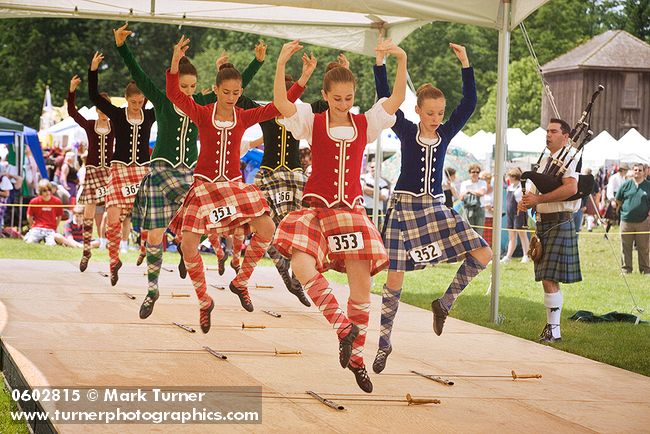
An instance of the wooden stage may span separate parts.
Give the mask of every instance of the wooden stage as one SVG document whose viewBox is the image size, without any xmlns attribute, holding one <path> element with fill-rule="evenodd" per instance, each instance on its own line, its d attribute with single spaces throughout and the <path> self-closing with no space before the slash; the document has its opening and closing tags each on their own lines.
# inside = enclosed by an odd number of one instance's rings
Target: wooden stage
<svg viewBox="0 0 650 434">
<path fill-rule="evenodd" d="M 244 312 L 235 294 L 208 286 L 215 303 L 210 334 L 203 335 L 198 324 L 198 308 L 191 281 L 179 279 L 175 264 L 164 264 L 174 272 L 161 271 L 161 296 L 151 317 L 141 321 L 137 314 L 146 290 L 145 265 L 124 264 L 116 288 L 102 274 L 109 265 L 91 262 L 86 273 L 80 273 L 75 262 L 0 260 L 0 328 L 5 373 L 11 362 L 29 386 L 153 387 L 158 386 L 262 386 L 263 425 L 104 425 L 54 424 L 60 433 L 113 432 L 285 432 L 297 430 L 322 433 L 411 432 L 588 432 L 625 433 L 650 431 L 650 378 L 482 327 L 449 318 L 440 338 L 431 331 L 431 312 L 402 303 L 393 334 L 394 351 L 383 374 L 375 375 L 371 369 L 378 342 L 380 298 L 374 295 L 365 358 L 374 386 L 373 394 L 364 394 L 357 386 L 352 373 L 339 367 L 337 341 L 334 333 L 316 308 L 305 308 L 286 289 L 274 268 L 263 267 L 256 269 L 250 282 L 275 287 L 251 289 L 254 313 Z M 207 283 L 227 286 L 234 273 L 229 267 L 223 277 L 217 275 L 214 257 L 204 256 L 204 262 L 212 267 L 207 273 Z M 344 411 L 335 410 L 304 394 L 310 389 L 346 407 Z M 409 405 L 402 401 L 407 393 L 418 398 L 438 398 L 441 404 Z M 454 380 L 451 387 L 409 373 L 413 370 Z M 514 380 L 507 377 L 512 370 L 522 374 L 543 374 L 541 379 Z M 226 354 L 229 360 L 221 360 L 203 350 L 204 345 Z M 273 350 L 301 350 L 301 355 L 274 355 Z M 242 323 L 267 326 L 257 330 L 242 330 Z M 345 303 L 346 288 L 336 286 L 337 297 Z M 187 324 L 198 331 L 192 334 L 171 323 Z M 283 315 L 279 319 L 261 312 L 265 308 Z M 271 353 L 238 353 L 231 350 L 267 351 Z M 172 298 L 172 293 L 191 296 Z M 135 301 L 123 292 L 135 295 Z"/>
</svg>

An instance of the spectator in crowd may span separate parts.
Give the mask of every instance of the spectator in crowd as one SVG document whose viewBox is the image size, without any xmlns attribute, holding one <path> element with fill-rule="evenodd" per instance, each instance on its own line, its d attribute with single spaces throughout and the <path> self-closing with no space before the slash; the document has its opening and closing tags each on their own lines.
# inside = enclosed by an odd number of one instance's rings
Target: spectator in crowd
<svg viewBox="0 0 650 434">
<path fill-rule="evenodd" d="M 529 243 L 528 235 L 523 229 L 527 228 L 527 212 L 523 211 L 518 211 L 517 207 L 523 196 L 521 179 L 522 173 L 521 169 L 517 167 L 509 170 L 507 173 L 508 181 L 508 186 L 506 196 L 506 227 L 508 230 L 508 246 L 506 255 L 501 260 L 502 263 L 510 262 L 512 258 L 517 245 L 517 238 L 519 238 L 521 244 L 523 255 L 521 262 L 525 263 L 529 262 L 529 258 L 527 254 Z"/>
<path fill-rule="evenodd" d="M 79 166 L 76 159 L 74 152 L 70 151 L 65 154 L 64 161 L 61 168 L 60 183 L 68 192 L 71 198 L 76 198 L 77 187 L 79 182 L 78 175 Z"/>
<path fill-rule="evenodd" d="M 364 205 L 368 216 L 372 216 L 374 204 L 374 192 L 376 168 L 376 162 L 373 160 L 368 163 L 366 173 L 361 176 L 361 183 L 363 191 L 363 197 L 365 205 Z M 380 177 L 379 180 L 379 198 L 380 202 L 377 207 L 379 213 L 382 215 L 385 211 L 390 192 L 389 183 L 384 179 Z"/>
<path fill-rule="evenodd" d="M 84 209 L 83 205 L 75 205 L 72 216 L 67 220 L 64 226 L 64 234 L 55 234 L 55 242 L 66 247 L 83 248 L 83 219 Z M 99 248 L 99 240 L 92 240 L 90 244 L 91 248 Z"/>
<path fill-rule="evenodd" d="M 43 179 L 39 182 L 38 189 L 38 196 L 32 199 L 29 203 L 27 211 L 27 217 L 30 228 L 29 232 L 24 237 L 25 242 L 30 243 L 38 243 L 44 239 L 46 245 L 52 246 L 56 244 L 55 239 L 55 235 L 63 213 L 60 200 L 52 194 L 52 188 L 48 180 Z"/>
<path fill-rule="evenodd" d="M 458 193 L 455 187 L 456 173 L 456 169 L 447 166 L 444 170 L 443 187 L 443 191 L 445 195 L 445 204 L 448 208 L 452 209 L 454 204 L 455 199 L 458 199 L 459 197 Z"/>
<path fill-rule="evenodd" d="M 617 211 L 616 196 L 618 190 L 625 180 L 626 175 L 629 169 L 628 165 L 621 164 L 618 168 L 615 174 L 609 177 L 606 189 L 606 198 L 608 202 L 605 214 L 607 221 L 606 231 L 605 238 L 612 225 L 618 224 L 619 218 L 620 218 Z"/>
<path fill-rule="evenodd" d="M 492 243 L 493 210 L 493 203 L 494 189 L 492 185 L 492 174 L 486 170 L 480 173 L 479 178 L 487 183 L 487 192 L 482 198 L 482 202 L 484 210 L 485 216 L 484 224 L 485 228 L 483 231 L 483 237 L 490 247 Z"/>
<path fill-rule="evenodd" d="M 601 203 L 600 202 L 600 186 L 598 182 L 594 182 L 594 188 L 591 195 L 587 197 L 587 200 L 584 212 L 585 216 L 587 231 L 592 232 L 598 212 L 597 204 Z M 585 175 L 591 175 L 593 171 L 589 168 L 584 170 Z"/>
<path fill-rule="evenodd" d="M 646 178 L 644 165 L 639 163 L 633 165 L 633 178 L 623 183 L 617 191 L 616 200 L 617 205 L 620 209 L 622 254 L 622 272 L 627 273 L 633 272 L 632 257 L 633 244 L 636 243 L 639 269 L 641 274 L 650 274 L 650 259 L 649 255 L 650 247 L 650 203 L 650 182 Z"/>
<path fill-rule="evenodd" d="M 7 175 L 0 173 L 0 233 L 4 227 L 4 222 L 5 210 L 8 208 L 4 205 L 7 203 L 10 193 L 13 188 L 13 186 Z"/>
<path fill-rule="evenodd" d="M 477 226 L 484 226 L 485 215 L 481 198 L 487 193 L 487 185 L 485 181 L 478 178 L 481 171 L 481 166 L 473 162 L 469 167 L 470 179 L 466 180 L 461 183 L 460 194 L 460 198 L 463 202 L 466 218 L 470 224 L 479 235 L 482 235 L 483 230 Z"/>
</svg>

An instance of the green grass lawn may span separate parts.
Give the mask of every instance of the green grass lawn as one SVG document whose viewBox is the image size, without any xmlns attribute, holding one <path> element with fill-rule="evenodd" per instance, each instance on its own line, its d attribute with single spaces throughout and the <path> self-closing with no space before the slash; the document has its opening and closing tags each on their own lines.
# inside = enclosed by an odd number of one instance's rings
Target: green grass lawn
<svg viewBox="0 0 650 434">
<path fill-rule="evenodd" d="M 631 293 L 640 307 L 650 309 L 650 277 L 636 273 L 624 276 L 630 286 L 630 293 L 619 271 L 620 238 L 618 234 L 610 234 L 611 245 L 604 239 L 601 231 L 592 233 L 582 232 L 579 239 L 583 282 L 563 286 L 564 306 L 562 314 L 562 342 L 555 346 L 560 349 L 632 371 L 650 376 L 650 327 L 646 325 L 600 323 L 600 324 L 577 323 L 567 319 L 578 310 L 588 310 L 598 314 L 614 311 L 631 313 L 634 305 Z M 515 259 L 501 268 L 500 310 L 503 320 L 499 325 L 490 322 L 490 296 L 486 295 L 491 272 L 489 267 L 471 283 L 457 301 L 451 313 L 453 317 L 501 331 L 530 340 L 536 340 L 546 321 L 541 284 L 534 281 L 532 263 L 524 264 Z M 459 264 L 442 264 L 422 271 L 407 273 L 402 298 L 403 302 L 429 309 L 431 300 L 442 295 L 455 273 Z M 81 252 L 75 249 L 26 244 L 19 240 L 0 240 L 0 258 L 66 260 L 78 262 Z M 379 294 L 387 276 L 385 272 L 379 274 L 374 281 L 373 291 Z M 93 261 L 109 262 L 106 250 L 93 250 Z M 326 276 L 336 282 L 346 283 L 345 275 L 329 271 Z M 123 261 L 133 263 L 137 257 L 137 251 L 131 251 L 121 256 Z M 178 254 L 165 252 L 165 263 L 177 264 Z M 264 260 L 261 265 L 271 265 L 270 260 Z M 650 315 L 645 314 L 641 319 L 650 320 Z"/>
<path fill-rule="evenodd" d="M 17 411 L 18 409 L 16 403 L 11 398 L 11 396 L 4 383 L 4 377 L 0 372 L 0 433 L 7 434 L 25 434 L 29 433 L 26 423 L 14 421 L 11 418 L 10 411 Z"/>
</svg>

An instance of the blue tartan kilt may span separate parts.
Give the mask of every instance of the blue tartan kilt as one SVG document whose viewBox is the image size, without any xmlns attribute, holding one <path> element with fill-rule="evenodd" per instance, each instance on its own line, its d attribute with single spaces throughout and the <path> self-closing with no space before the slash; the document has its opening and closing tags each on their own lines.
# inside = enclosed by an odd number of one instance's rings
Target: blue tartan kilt
<svg viewBox="0 0 650 434">
<path fill-rule="evenodd" d="M 547 222 L 537 222 L 536 230 L 536 234 L 542 245 L 542 255 L 538 263 L 534 264 L 535 276 L 535 281 L 548 280 L 564 283 L 569 283 L 578 282 L 582 280 L 579 256 L 578 243 L 578 238 L 573 219 L 562 222 L 555 221 Z"/>
<path fill-rule="evenodd" d="M 133 226 L 147 229 L 166 228 L 178 210 L 182 205 L 185 197 L 193 181 L 193 170 L 182 165 L 175 168 L 165 162 L 155 161 L 150 164 L 150 173 L 143 178 L 133 207 L 132 222 Z"/>
<path fill-rule="evenodd" d="M 461 260 L 471 251 L 479 248 L 488 246 L 487 242 L 454 210 L 447 207 L 439 200 L 427 195 L 419 197 L 397 193 L 391 200 L 382 231 L 382 237 L 389 256 L 389 271 L 411 271 L 441 262 L 453 262 Z"/>
</svg>

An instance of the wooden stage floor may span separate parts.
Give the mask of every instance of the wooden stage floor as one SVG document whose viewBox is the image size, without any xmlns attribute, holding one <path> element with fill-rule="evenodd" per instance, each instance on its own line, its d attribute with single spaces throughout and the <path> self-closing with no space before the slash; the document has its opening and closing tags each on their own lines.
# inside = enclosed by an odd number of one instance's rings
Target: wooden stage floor
<svg viewBox="0 0 650 434">
<path fill-rule="evenodd" d="M 431 331 L 431 312 L 402 303 L 393 334 L 394 351 L 383 374 L 375 375 L 370 368 L 377 348 L 381 299 L 373 295 L 365 358 L 374 386 L 373 394 L 364 394 L 356 385 L 353 374 L 338 365 L 338 344 L 334 333 L 316 308 L 306 308 L 285 290 L 276 270 L 266 266 L 255 270 L 251 282 L 275 287 L 251 289 L 254 313 L 245 312 L 232 292 L 208 287 L 216 303 L 210 333 L 203 336 L 198 325 L 198 308 L 191 282 L 179 278 L 174 264 L 160 275 L 161 296 L 151 317 L 143 321 L 137 315 L 146 290 L 145 265 L 124 264 L 116 288 L 99 271 L 106 272 L 107 264 L 91 263 L 86 273 L 80 273 L 75 262 L 0 260 L 0 334 L 6 351 L 30 386 L 154 387 L 159 386 L 262 386 L 262 425 L 95 425 L 55 424 L 60 433 L 111 432 L 286 432 L 297 429 L 318 433 L 413 432 L 623 432 L 650 432 L 650 378 L 449 317 L 441 337 Z M 230 268 L 223 277 L 213 270 L 216 261 L 203 257 L 213 268 L 207 272 L 207 283 L 226 286 L 234 275 Z M 307 396 L 305 390 L 312 390 L 345 406 L 345 411 L 336 411 Z M 542 373 L 542 379 L 517 380 L 476 376 L 509 375 L 512 369 L 523 374 Z M 440 404 L 410 406 L 400 401 L 408 393 L 415 397 L 440 399 Z M 410 374 L 411 370 L 451 378 L 456 385 L 447 386 Z M 301 356 L 228 352 L 232 350 L 277 350 L 301 350 Z M 229 360 L 220 360 L 202 349 L 204 345 L 227 354 Z M 192 326 L 198 331 L 191 334 L 171 323 L 176 322 Z M 335 292 L 344 305 L 346 288 L 335 285 Z M 242 330 L 242 323 L 267 326 L 258 330 Z M 261 312 L 265 308 L 283 315 L 279 319 Z M 171 298 L 172 294 L 191 294 L 185 298 Z M 135 295 L 133 301 L 124 292 Z"/>
</svg>

